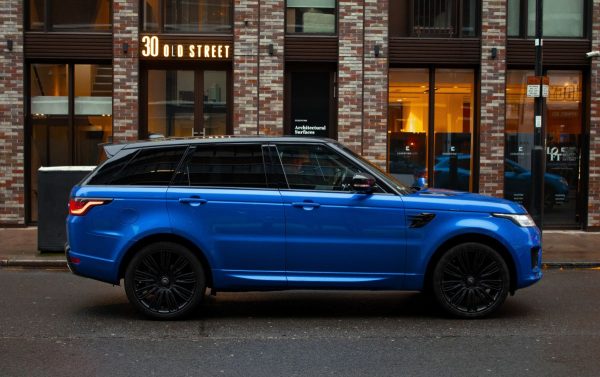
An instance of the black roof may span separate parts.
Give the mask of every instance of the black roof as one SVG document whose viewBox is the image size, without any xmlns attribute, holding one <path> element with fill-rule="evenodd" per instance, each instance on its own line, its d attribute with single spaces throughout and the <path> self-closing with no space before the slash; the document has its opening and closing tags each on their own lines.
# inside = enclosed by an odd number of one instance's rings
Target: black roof
<svg viewBox="0 0 600 377">
<path fill-rule="evenodd" d="M 151 140 L 141 140 L 127 143 L 105 144 L 104 147 L 106 154 L 111 157 L 123 149 L 138 148 L 179 145 L 189 145 L 209 143 L 239 143 L 258 142 L 262 143 L 269 142 L 284 142 L 307 143 L 313 143 L 317 142 L 324 143 L 338 143 L 334 140 L 328 138 L 289 136 L 228 136 L 199 137 L 179 138 L 158 138 Z"/>
</svg>

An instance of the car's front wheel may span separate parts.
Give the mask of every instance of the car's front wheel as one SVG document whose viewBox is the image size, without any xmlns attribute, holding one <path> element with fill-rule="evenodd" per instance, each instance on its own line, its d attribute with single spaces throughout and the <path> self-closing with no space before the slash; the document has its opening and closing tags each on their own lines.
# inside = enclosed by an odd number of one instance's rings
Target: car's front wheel
<svg viewBox="0 0 600 377">
<path fill-rule="evenodd" d="M 510 275 L 508 267 L 501 255 L 491 247 L 478 243 L 465 243 L 453 247 L 442 255 L 434 269 L 432 285 L 434 296 L 442 308 L 454 316 L 465 318 L 479 318 L 484 317 L 492 313 L 500 307 L 506 298 L 510 288 Z"/>
<path fill-rule="evenodd" d="M 203 298 L 205 290 L 205 275 L 201 264 L 197 257 L 188 249 L 179 244 L 168 242 L 159 242 L 146 246 L 138 251 L 127 266 L 125 277 L 125 290 L 129 300 L 134 307 L 143 314 L 154 319 L 175 319 L 183 317 L 189 314 L 196 308 Z"/>
</svg>

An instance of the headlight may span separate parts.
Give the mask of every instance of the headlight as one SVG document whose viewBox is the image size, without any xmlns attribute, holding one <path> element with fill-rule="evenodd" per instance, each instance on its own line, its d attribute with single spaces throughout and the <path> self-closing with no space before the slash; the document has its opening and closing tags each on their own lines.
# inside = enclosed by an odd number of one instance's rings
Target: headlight
<svg viewBox="0 0 600 377">
<path fill-rule="evenodd" d="M 495 214 L 491 214 L 495 217 L 504 218 L 510 220 L 517 225 L 523 227 L 535 227 L 536 225 L 535 223 L 529 214 L 507 214 L 493 213 Z"/>
</svg>

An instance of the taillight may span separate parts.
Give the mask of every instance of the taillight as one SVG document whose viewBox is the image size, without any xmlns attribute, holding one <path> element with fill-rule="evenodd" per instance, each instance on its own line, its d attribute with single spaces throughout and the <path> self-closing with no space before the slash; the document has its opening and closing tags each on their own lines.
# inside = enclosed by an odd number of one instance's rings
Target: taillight
<svg viewBox="0 0 600 377">
<path fill-rule="evenodd" d="M 71 198 L 69 202 L 69 214 L 76 216 L 82 216 L 86 214 L 91 208 L 109 203 L 112 199 L 95 199 L 75 198 Z"/>
</svg>

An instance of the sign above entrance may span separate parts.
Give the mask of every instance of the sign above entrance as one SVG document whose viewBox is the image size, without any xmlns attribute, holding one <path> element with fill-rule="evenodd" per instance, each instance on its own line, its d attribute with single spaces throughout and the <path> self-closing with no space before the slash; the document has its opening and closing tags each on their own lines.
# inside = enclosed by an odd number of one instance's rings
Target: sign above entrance
<svg viewBox="0 0 600 377">
<path fill-rule="evenodd" d="M 201 43 L 203 42 L 193 43 L 188 41 L 180 43 L 168 41 L 167 42 L 161 41 L 160 36 L 150 35 L 145 35 L 141 37 L 140 52 L 141 57 L 150 59 L 155 58 L 157 59 L 188 60 L 192 59 L 197 60 L 225 60 L 230 59 L 232 52 L 232 48 L 230 44 L 209 43 Z"/>
</svg>

